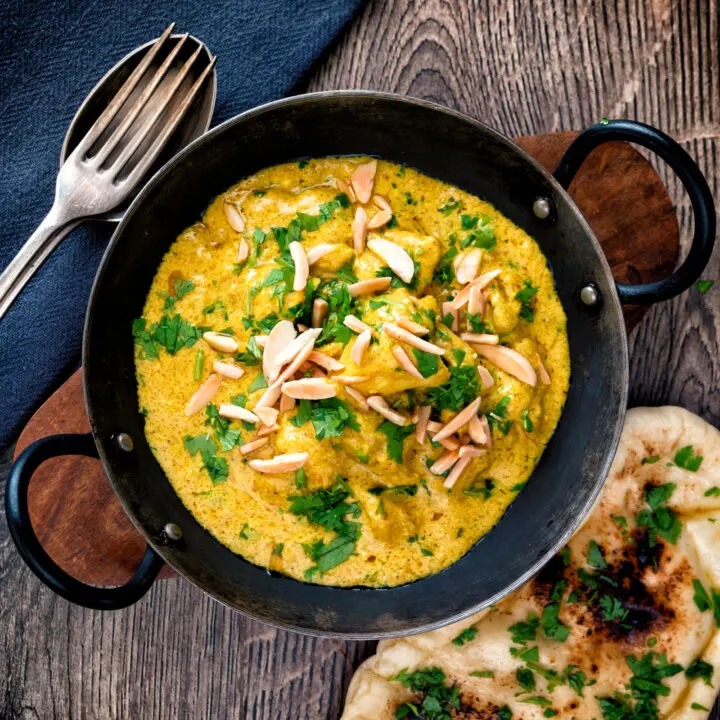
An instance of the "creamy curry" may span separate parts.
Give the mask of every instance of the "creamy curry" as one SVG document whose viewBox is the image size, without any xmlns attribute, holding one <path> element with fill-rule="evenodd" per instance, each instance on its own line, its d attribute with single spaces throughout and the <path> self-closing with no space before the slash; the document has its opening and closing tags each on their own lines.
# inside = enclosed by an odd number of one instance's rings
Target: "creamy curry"
<svg viewBox="0 0 720 720">
<path fill-rule="evenodd" d="M 435 573 L 459 559 L 494 526 L 527 482 L 559 420 L 569 384 L 569 354 L 565 316 L 544 256 L 533 239 L 483 200 L 407 167 L 365 157 L 315 159 L 263 169 L 214 199 L 201 221 L 186 229 L 172 245 L 157 271 L 141 318 L 133 323 L 139 402 L 150 447 L 178 495 L 196 519 L 224 545 L 254 563 L 301 580 L 332 585 L 395 586 Z"/>
</svg>

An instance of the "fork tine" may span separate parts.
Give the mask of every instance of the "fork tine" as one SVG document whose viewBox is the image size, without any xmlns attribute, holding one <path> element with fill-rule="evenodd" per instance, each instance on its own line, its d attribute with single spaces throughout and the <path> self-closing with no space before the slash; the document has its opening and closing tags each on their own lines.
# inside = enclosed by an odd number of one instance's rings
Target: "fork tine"
<svg viewBox="0 0 720 720">
<path fill-rule="evenodd" d="M 143 109 L 165 76 L 189 35 L 185 33 L 179 40 L 142 91 L 130 110 L 96 154 L 91 161 L 97 165 L 101 165 L 124 136 L 128 129 Z"/>
<path fill-rule="evenodd" d="M 152 113 L 144 122 L 142 127 L 135 133 L 114 162 L 113 166 L 116 176 L 122 169 L 128 160 L 147 137 L 169 104 L 175 98 L 179 88 L 187 77 L 192 66 L 204 47 L 201 44 L 185 63 L 180 71 L 173 80 L 171 86 L 163 91 L 164 96 Z M 172 131 L 182 117 L 189 104 L 187 97 L 169 120 L 166 129 L 162 131 L 159 136 L 163 143 L 168 138 L 167 127 Z M 157 140 L 155 140 L 139 164 L 145 164 L 145 160 L 149 160 L 148 165 L 154 160 L 153 150 L 157 145 Z M 196 92 L 197 81 L 188 94 L 191 101 Z M 201 75 L 203 79 L 214 63 L 213 60 Z"/>
<path fill-rule="evenodd" d="M 142 60 L 125 82 L 108 106 L 97 119 L 88 132 L 79 143 L 78 147 L 82 147 L 81 153 L 85 154 L 104 131 L 120 109 L 158 53 L 161 47 L 173 31 L 176 23 L 171 23 L 146 54 Z"/>
</svg>

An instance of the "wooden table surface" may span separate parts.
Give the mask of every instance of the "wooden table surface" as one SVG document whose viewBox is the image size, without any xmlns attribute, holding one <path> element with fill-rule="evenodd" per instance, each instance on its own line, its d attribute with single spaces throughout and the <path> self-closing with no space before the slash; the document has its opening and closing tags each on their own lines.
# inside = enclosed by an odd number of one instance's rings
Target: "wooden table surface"
<svg viewBox="0 0 720 720">
<path fill-rule="evenodd" d="M 579 128 L 603 117 L 646 120 L 674 136 L 695 157 L 711 185 L 716 202 L 720 194 L 720 8 L 716 0 L 535 0 L 531 3 L 520 0 L 372 1 L 317 69 L 306 89 L 361 88 L 394 91 L 428 99 L 465 111 L 512 136 Z M 226 610 L 180 578 L 157 583 L 142 603 L 123 611 L 105 614 L 69 605 L 46 589 L 23 564 L 10 540 L 3 514 L 0 520 L 0 719 L 175 719 L 334 720 L 341 711 L 345 689 L 355 666 L 374 649 L 374 644 L 315 639 L 272 629 Z M 631 337 L 631 405 L 679 404 L 720 427 L 720 282 L 703 296 L 694 288 L 681 297 L 652 309 Z M 677 181 L 664 175 L 678 210 L 685 241 L 692 224 L 691 213 Z M 720 252 L 716 252 L 705 278 L 719 277 Z M 0 472 L 3 494 L 8 452 Z"/>
</svg>

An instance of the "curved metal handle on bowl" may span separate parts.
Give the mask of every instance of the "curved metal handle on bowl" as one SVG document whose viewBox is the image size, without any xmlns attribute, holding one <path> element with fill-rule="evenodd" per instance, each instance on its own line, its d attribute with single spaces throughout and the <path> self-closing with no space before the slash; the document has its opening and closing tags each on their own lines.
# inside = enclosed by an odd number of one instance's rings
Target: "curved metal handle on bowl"
<svg viewBox="0 0 720 720">
<path fill-rule="evenodd" d="M 716 214 L 712 194 L 704 177 L 693 159 L 677 142 L 659 130 L 643 123 L 627 120 L 613 120 L 602 122 L 589 127 L 580 133 L 564 154 L 552 175 L 566 190 L 589 154 L 601 144 L 614 141 L 626 141 L 638 144 L 652 151 L 667 163 L 677 175 L 689 196 L 694 216 L 694 234 L 689 252 L 685 260 L 669 277 L 650 283 L 634 285 L 616 283 L 617 291 L 621 302 L 629 304 L 648 304 L 669 299 L 681 293 L 688 288 L 698 279 L 708 263 L 714 246 L 716 229 Z"/>
<path fill-rule="evenodd" d="M 132 578 L 126 584 L 116 587 L 98 587 L 86 584 L 72 577 L 58 566 L 44 550 L 33 530 L 28 508 L 28 489 L 31 478 L 35 471 L 44 461 L 54 457 L 66 455 L 82 455 L 98 459 L 97 449 L 91 434 L 61 434 L 40 439 L 25 449 L 12 466 L 8 479 L 5 500 L 6 513 L 11 536 L 22 557 L 38 578 L 57 594 L 74 603 L 93 609 L 116 610 L 133 604 L 145 595 L 156 578 L 164 562 L 149 545 Z"/>
</svg>

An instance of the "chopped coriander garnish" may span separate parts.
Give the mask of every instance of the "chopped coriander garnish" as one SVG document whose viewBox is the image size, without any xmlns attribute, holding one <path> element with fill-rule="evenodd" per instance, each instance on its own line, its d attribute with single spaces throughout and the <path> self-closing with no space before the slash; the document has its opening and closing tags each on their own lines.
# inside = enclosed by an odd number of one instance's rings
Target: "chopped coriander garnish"
<svg viewBox="0 0 720 720">
<path fill-rule="evenodd" d="M 204 350 L 199 350 L 196 355 L 194 366 L 194 372 L 193 374 L 194 380 L 199 381 L 202 375 L 203 366 L 204 360 Z"/>
<path fill-rule="evenodd" d="M 696 287 L 700 293 L 706 293 L 714 284 L 714 280 L 697 280 Z"/>
<path fill-rule="evenodd" d="M 187 450 L 193 457 L 199 452 L 203 462 L 203 469 L 207 470 L 212 482 L 217 483 L 225 482 L 227 478 L 229 470 L 227 461 L 223 458 L 217 455 L 217 446 L 212 438 L 207 434 L 194 437 L 187 435 L 184 438 L 184 445 Z"/>
<path fill-rule="evenodd" d="M 705 491 L 704 496 L 709 497 L 713 497 L 720 496 L 720 487 L 716 486 L 714 486 Z"/>
<path fill-rule="evenodd" d="M 295 471 L 295 485 L 297 489 L 303 489 L 307 487 L 307 477 L 304 468 L 300 468 Z"/>
<path fill-rule="evenodd" d="M 539 290 L 539 287 L 533 286 L 531 281 L 526 279 L 523 283 L 523 287 L 513 297 L 521 302 L 520 317 L 529 322 L 534 321 L 534 300 L 535 296 Z"/>
<path fill-rule="evenodd" d="M 639 525 L 647 527 L 649 532 L 649 538 L 651 546 L 656 544 L 658 535 L 672 544 L 676 543 L 682 531 L 682 526 L 674 511 L 665 504 L 677 486 L 673 483 L 667 483 L 660 486 L 647 486 L 645 490 L 645 498 L 649 508 L 641 511 L 636 517 L 636 521 Z"/>
<path fill-rule="evenodd" d="M 416 426 L 412 424 L 402 427 L 386 420 L 378 427 L 378 431 L 387 436 L 387 455 L 398 464 L 402 464 L 403 460 L 403 450 L 404 440 L 413 433 Z"/>
<path fill-rule="evenodd" d="M 274 556 L 281 557 L 284 547 L 284 543 L 278 543 L 273 547 L 271 555 Z"/>
<path fill-rule="evenodd" d="M 533 432 L 533 423 L 529 415 L 529 409 L 524 409 L 521 414 L 522 422 L 524 430 L 529 433 Z"/>
<path fill-rule="evenodd" d="M 676 454 L 674 460 L 675 465 L 692 472 L 696 472 L 700 467 L 704 457 L 695 453 L 692 445 L 688 445 L 680 449 Z"/>
<path fill-rule="evenodd" d="M 591 539 L 588 549 L 588 564 L 595 568 L 602 569 L 607 568 L 607 564 L 601 551 L 596 541 Z"/>
<path fill-rule="evenodd" d="M 255 392 L 255 391 L 267 388 L 268 386 L 266 379 L 263 373 L 261 371 L 256 377 L 248 388 L 248 392 Z"/>
<path fill-rule="evenodd" d="M 693 599 L 700 612 L 704 612 L 711 609 L 712 603 L 708 594 L 700 580 L 694 578 L 692 582 L 694 590 L 694 595 Z"/>
<path fill-rule="evenodd" d="M 447 383 L 428 389 L 427 394 L 437 412 L 447 409 L 458 411 L 470 403 L 480 394 L 479 387 L 479 377 L 475 366 L 449 367 L 451 378 Z"/>
<path fill-rule="evenodd" d="M 439 364 L 439 358 L 437 355 L 420 350 L 416 348 L 412 348 L 412 351 L 416 359 L 416 364 L 419 371 L 424 378 L 430 377 L 438 372 Z"/>
<path fill-rule="evenodd" d="M 660 459 L 660 457 L 656 455 L 657 456 L 644 457 L 641 461 L 641 465 L 652 464 L 653 464 L 657 463 Z"/>
<path fill-rule="evenodd" d="M 438 211 L 444 215 L 448 215 L 452 212 L 456 210 L 461 210 L 463 207 L 463 203 L 451 196 L 448 201 L 442 206 L 438 208 Z"/>
<path fill-rule="evenodd" d="M 486 500 L 490 498 L 495 486 L 494 480 L 490 478 L 486 478 L 482 480 L 475 478 L 468 487 L 463 490 L 463 494 L 472 497 L 481 497 Z"/>
<path fill-rule="evenodd" d="M 359 432 L 360 426 L 355 415 L 346 402 L 337 398 L 314 401 L 301 400 L 298 405 L 298 410 L 295 415 L 290 421 L 295 427 L 300 427 L 310 420 L 313 424 L 316 439 L 321 440 L 325 438 L 341 437 L 346 427 Z"/>
</svg>

